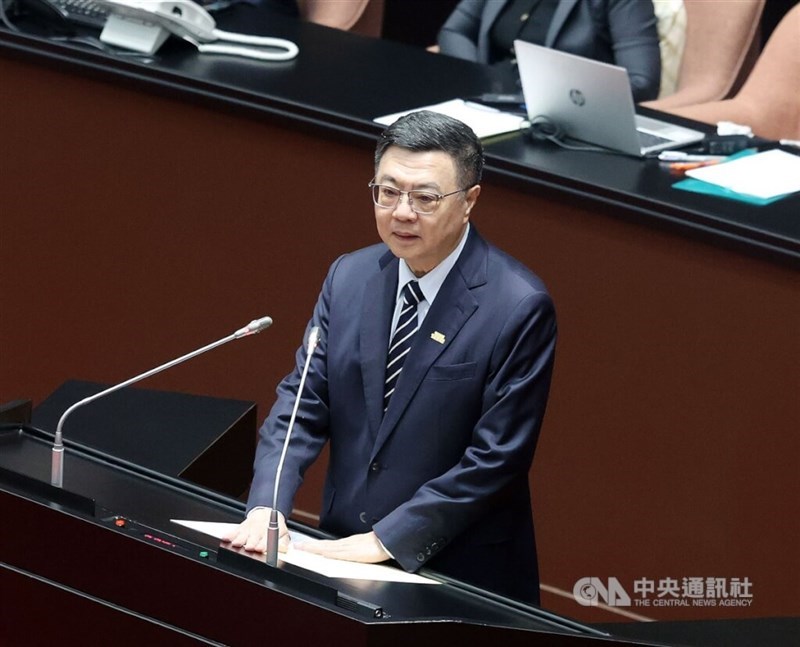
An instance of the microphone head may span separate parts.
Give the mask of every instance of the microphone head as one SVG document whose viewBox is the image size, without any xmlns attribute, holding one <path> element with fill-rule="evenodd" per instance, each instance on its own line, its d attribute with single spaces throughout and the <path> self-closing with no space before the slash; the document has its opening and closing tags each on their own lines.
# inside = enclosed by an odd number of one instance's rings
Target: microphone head
<svg viewBox="0 0 800 647">
<path fill-rule="evenodd" d="M 266 316 L 259 319 L 255 320 L 250 323 L 248 327 L 253 329 L 253 334 L 258 333 L 264 330 L 272 325 L 273 321 L 271 317 Z"/>
<path fill-rule="evenodd" d="M 245 336 L 259 333 L 272 325 L 273 321 L 271 317 L 267 316 L 252 321 L 246 326 L 234 333 L 235 337 L 238 338 Z"/>
<path fill-rule="evenodd" d="M 314 326 L 311 330 L 309 334 L 307 346 L 307 352 L 310 356 L 314 352 L 320 340 L 320 330 L 319 326 Z"/>
</svg>

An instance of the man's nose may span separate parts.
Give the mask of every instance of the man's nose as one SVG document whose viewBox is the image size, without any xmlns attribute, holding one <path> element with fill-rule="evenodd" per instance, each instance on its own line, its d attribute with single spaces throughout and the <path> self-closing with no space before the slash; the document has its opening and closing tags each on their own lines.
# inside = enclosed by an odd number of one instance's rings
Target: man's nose
<svg viewBox="0 0 800 647">
<path fill-rule="evenodd" d="M 400 218 L 413 219 L 417 217 L 416 213 L 412 208 L 412 201 L 410 196 L 406 193 L 405 194 L 401 194 L 393 211 L 393 216 Z"/>
</svg>

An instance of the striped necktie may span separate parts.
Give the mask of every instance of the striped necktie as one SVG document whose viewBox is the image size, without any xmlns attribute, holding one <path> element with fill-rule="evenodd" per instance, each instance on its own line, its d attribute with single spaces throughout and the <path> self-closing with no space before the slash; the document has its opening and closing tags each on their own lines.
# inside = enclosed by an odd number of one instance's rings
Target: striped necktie
<svg viewBox="0 0 800 647">
<path fill-rule="evenodd" d="M 411 281 L 404 286 L 402 293 L 404 304 L 390 346 L 387 359 L 386 377 L 384 391 L 384 413 L 388 407 L 389 402 L 394 391 L 406 357 L 410 350 L 413 338 L 418 328 L 417 310 L 419 302 L 425 299 L 417 281 Z"/>
</svg>

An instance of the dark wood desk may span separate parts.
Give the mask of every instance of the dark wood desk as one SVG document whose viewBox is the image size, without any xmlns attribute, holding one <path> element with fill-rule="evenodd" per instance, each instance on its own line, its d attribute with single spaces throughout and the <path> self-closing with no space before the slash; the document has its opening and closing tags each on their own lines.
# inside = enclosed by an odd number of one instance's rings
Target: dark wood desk
<svg viewBox="0 0 800 647">
<path fill-rule="evenodd" d="M 111 383 L 148 369 L 268 313 L 276 323 L 266 334 L 215 351 L 153 379 L 150 387 L 256 401 L 263 415 L 270 409 L 276 382 L 288 371 L 327 267 L 339 254 L 376 240 L 368 190 L 378 115 L 491 89 L 492 75 L 480 66 L 426 53 L 419 49 L 276 19 L 270 33 L 298 41 L 301 56 L 291 63 L 269 64 L 199 55 L 185 42 L 167 41 L 156 63 L 145 65 L 30 37 L 0 32 L 2 199 L 0 234 L 7 259 L 0 281 L 1 401 L 22 397 L 42 398 L 69 377 Z M 798 399 L 800 304 L 798 278 L 800 195 L 758 208 L 674 190 L 656 162 L 559 150 L 514 136 L 488 145 L 484 190 L 473 220 L 484 235 L 541 274 L 553 294 L 559 317 L 559 346 L 550 404 L 531 476 L 545 607 L 587 621 L 629 620 L 602 608 L 578 606 L 571 593 L 583 576 L 615 577 L 629 589 L 640 578 L 747 577 L 754 583 L 751 607 L 631 608 L 626 611 L 662 620 L 792 615 L 800 566 L 785 559 L 800 545 Z M 318 511 L 321 466 L 310 473 L 297 506 L 310 515 Z"/>
<path fill-rule="evenodd" d="M 113 456 L 66 447 L 64 489 L 49 487 L 47 466 L 52 439 L 33 430 L 0 430 L 0 501 L 3 513 L 25 532 L 5 532 L 0 539 L 0 581 L 6 596 L 0 634 L 3 644 L 44 644 L 55 640 L 77 645 L 111 636 L 113 644 L 134 645 L 144 640 L 160 644 L 255 645 L 268 638 L 305 645 L 438 645 L 448 641 L 496 640 L 505 645 L 577 646 L 590 642 L 611 646 L 656 644 L 616 640 L 602 632 L 537 609 L 474 593 L 451 580 L 425 584 L 323 576 L 281 560 L 277 568 L 268 568 L 263 561 L 231 549 L 210 536 L 171 522 L 180 519 L 236 523 L 244 506 L 208 490 L 116 462 Z"/>
</svg>

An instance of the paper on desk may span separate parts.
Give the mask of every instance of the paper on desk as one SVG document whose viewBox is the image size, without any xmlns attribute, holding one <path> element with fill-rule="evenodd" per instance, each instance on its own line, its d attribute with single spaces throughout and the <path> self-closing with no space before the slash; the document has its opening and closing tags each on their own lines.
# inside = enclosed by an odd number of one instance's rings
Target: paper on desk
<svg viewBox="0 0 800 647">
<path fill-rule="evenodd" d="M 487 106 L 458 99 L 454 99 L 446 102 L 413 109 L 384 116 L 373 119 L 378 123 L 388 126 L 401 117 L 418 110 L 429 110 L 450 116 L 465 123 L 473 129 L 479 139 L 486 138 L 501 134 L 517 131 L 523 126 L 525 118 Z"/>
<path fill-rule="evenodd" d="M 379 564 L 364 564 L 333 559 L 300 550 L 290 547 L 288 553 L 279 553 L 279 560 L 313 571 L 330 578 L 357 579 L 427 584 L 438 584 L 439 582 L 425 577 L 403 571 L 399 569 Z M 172 519 L 172 522 L 220 539 L 231 529 L 238 525 L 234 523 L 195 521 Z M 311 538 L 307 535 L 294 531 L 290 531 L 292 542 L 299 544 L 306 540 Z"/>
<path fill-rule="evenodd" d="M 775 149 L 765 152 L 746 156 L 723 163 L 690 170 L 686 172 L 686 176 L 722 187 L 728 190 L 762 199 L 768 199 L 788 194 L 800 190 L 800 156 Z"/>
</svg>

